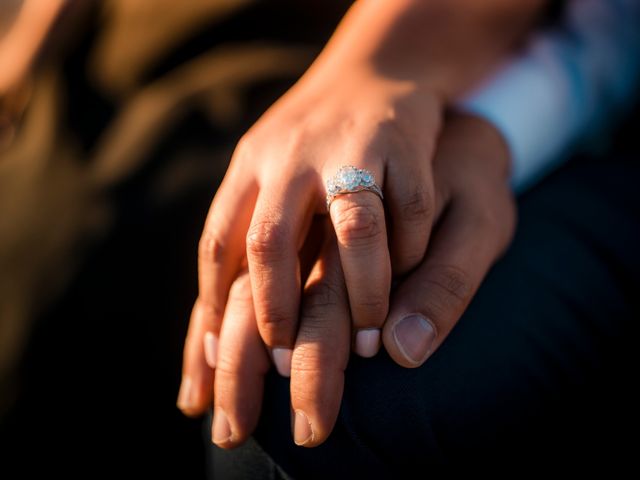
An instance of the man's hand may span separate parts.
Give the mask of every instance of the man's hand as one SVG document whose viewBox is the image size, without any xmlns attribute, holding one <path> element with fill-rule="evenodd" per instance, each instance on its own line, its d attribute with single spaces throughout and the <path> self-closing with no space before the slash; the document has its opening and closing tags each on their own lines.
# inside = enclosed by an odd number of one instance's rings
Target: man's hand
<svg viewBox="0 0 640 480">
<path fill-rule="evenodd" d="M 510 242 L 515 228 L 515 204 L 508 184 L 509 154 L 501 136 L 490 124 L 476 117 L 457 115 L 447 120 L 446 127 L 438 146 L 434 167 L 434 180 L 436 195 L 435 227 L 426 256 L 418 267 L 401 281 L 393 293 L 390 310 L 383 332 L 383 339 L 386 350 L 397 363 L 406 367 L 419 367 L 441 344 L 462 315 L 489 269 L 501 255 Z"/>
</svg>

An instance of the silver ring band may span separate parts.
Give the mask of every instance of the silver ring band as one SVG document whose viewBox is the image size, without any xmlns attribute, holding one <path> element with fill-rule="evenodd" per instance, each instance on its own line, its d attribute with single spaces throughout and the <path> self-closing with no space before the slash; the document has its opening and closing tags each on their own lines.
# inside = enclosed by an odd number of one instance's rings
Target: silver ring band
<svg viewBox="0 0 640 480">
<path fill-rule="evenodd" d="M 350 165 L 346 165 L 341 167 L 335 175 L 327 180 L 326 185 L 327 192 L 326 199 L 327 210 L 329 210 L 331 204 L 335 197 L 342 194 L 359 192 L 364 191 L 369 191 L 379 196 L 382 201 L 384 198 L 382 191 L 375 181 L 373 173 L 368 170 L 355 167 Z"/>
</svg>

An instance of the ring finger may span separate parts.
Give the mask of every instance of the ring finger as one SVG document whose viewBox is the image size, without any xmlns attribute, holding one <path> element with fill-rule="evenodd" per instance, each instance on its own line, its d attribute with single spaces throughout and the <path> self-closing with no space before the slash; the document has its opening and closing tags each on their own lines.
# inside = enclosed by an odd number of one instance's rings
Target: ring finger
<svg viewBox="0 0 640 480">
<path fill-rule="evenodd" d="M 384 322 L 387 313 L 391 279 L 391 266 L 387 240 L 384 209 L 380 196 L 371 191 L 364 190 L 351 193 L 344 193 L 336 195 L 329 205 L 329 212 L 336 234 L 344 276 L 346 281 L 353 325 L 356 331 L 354 350 L 363 357 L 370 357 L 376 354 L 380 345 L 380 329 Z M 363 171 L 357 166 L 341 167 L 333 178 L 338 186 L 339 190 L 351 190 L 369 179 L 362 175 L 368 173 L 378 178 L 382 178 L 382 165 L 372 172 Z"/>
</svg>

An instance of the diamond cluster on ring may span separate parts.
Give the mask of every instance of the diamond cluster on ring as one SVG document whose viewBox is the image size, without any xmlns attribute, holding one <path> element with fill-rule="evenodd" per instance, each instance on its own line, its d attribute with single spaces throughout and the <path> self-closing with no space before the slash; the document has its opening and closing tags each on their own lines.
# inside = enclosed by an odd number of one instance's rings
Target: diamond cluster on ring
<svg viewBox="0 0 640 480">
<path fill-rule="evenodd" d="M 375 181 L 372 173 L 366 170 L 357 168 L 353 166 L 342 166 L 336 174 L 336 175 L 327 181 L 327 191 L 329 195 L 335 195 L 344 191 L 352 191 L 357 189 L 360 187 L 370 187 L 374 185 Z"/>
<path fill-rule="evenodd" d="M 346 193 L 352 193 L 364 191 L 369 191 L 375 194 L 382 200 L 383 194 L 379 186 L 376 184 L 374 176 L 371 172 L 365 169 L 361 169 L 350 165 L 341 166 L 337 173 L 326 182 L 327 193 L 326 204 L 328 210 L 335 196 Z"/>
</svg>

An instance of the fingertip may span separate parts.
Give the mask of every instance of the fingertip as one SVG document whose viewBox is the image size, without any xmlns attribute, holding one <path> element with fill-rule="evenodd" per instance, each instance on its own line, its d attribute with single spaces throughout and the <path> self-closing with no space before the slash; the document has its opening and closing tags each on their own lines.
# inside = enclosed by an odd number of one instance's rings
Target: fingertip
<svg viewBox="0 0 640 480">
<path fill-rule="evenodd" d="M 197 417 L 203 414 L 208 406 L 206 396 L 203 394 L 201 386 L 198 386 L 191 376 L 185 375 L 182 380 L 176 403 L 177 408 L 186 416 L 191 417 Z"/>
<path fill-rule="evenodd" d="M 368 329 L 361 329 L 356 334 L 354 351 L 360 356 L 366 358 L 370 358 L 374 356 L 378 353 L 380 346 L 380 330 L 376 328 L 372 328 Z"/>
<path fill-rule="evenodd" d="M 279 374 L 284 377 L 290 377 L 291 373 L 292 349 L 287 348 L 275 347 L 272 351 L 273 360 L 276 368 Z"/>
<path fill-rule="evenodd" d="M 192 408 L 193 404 L 193 379 L 189 376 L 183 376 L 179 391 L 177 402 L 177 407 L 184 411 Z"/>
<path fill-rule="evenodd" d="M 435 325 L 423 315 L 418 313 L 410 313 L 392 322 L 388 322 L 384 333 L 384 344 L 390 356 L 400 365 L 407 368 L 415 368 L 421 366 L 431 355 L 435 348 L 438 334 Z"/>
<path fill-rule="evenodd" d="M 211 436 L 213 443 L 223 448 L 229 448 L 234 445 L 233 438 L 233 432 L 228 417 L 222 408 L 216 407 L 214 412 Z"/>
<path fill-rule="evenodd" d="M 218 341 L 218 337 L 212 332 L 209 331 L 204 334 L 203 339 L 203 343 L 205 358 L 207 364 L 210 368 L 215 369 L 217 362 Z"/>
<path fill-rule="evenodd" d="M 232 449 L 240 446 L 248 439 L 255 426 L 257 419 L 251 419 L 242 413 L 230 410 L 226 410 L 221 407 L 217 406 L 214 409 L 213 420 L 211 428 L 211 441 L 220 448 L 227 449 Z"/>
<path fill-rule="evenodd" d="M 178 406 L 179 409 L 183 415 L 189 418 L 196 419 L 200 417 L 204 414 L 205 410 L 206 409 L 189 409 L 182 407 Z"/>
</svg>

